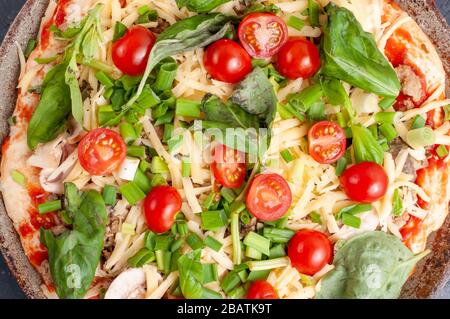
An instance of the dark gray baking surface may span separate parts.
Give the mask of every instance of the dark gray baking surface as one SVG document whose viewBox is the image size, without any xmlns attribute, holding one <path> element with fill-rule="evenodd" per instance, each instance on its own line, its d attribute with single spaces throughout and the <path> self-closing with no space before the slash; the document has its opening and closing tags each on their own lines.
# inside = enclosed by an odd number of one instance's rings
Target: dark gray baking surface
<svg viewBox="0 0 450 319">
<path fill-rule="evenodd" d="M 0 299 L 9 298 L 7 299 L 16 298 L 26 298 L 18 286 L 14 277 L 13 278 L 5 265 L 2 257 L 0 257 Z M 26 0 L 0 0 L 0 12 L 2 12 L 2 19 L 0 19 L 0 42 L 1 42 L 10 24 L 25 1 Z M 450 0 L 437 0 L 436 2 L 446 17 L 448 22 L 450 21 Z M 447 286 L 443 295 L 436 297 L 445 298 L 450 298 L 450 282 Z"/>
</svg>

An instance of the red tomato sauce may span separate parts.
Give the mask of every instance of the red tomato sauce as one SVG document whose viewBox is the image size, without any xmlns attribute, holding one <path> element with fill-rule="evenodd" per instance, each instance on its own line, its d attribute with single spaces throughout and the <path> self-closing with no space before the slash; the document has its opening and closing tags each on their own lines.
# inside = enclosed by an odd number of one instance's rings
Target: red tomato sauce
<svg viewBox="0 0 450 319">
<path fill-rule="evenodd" d="M 35 266 L 39 266 L 43 263 L 42 262 L 48 259 L 48 254 L 47 249 L 46 251 L 44 247 L 44 250 L 32 250 L 32 251 L 28 253 L 28 257 L 31 263 Z"/>
<path fill-rule="evenodd" d="M 1 147 L 1 150 L 2 154 L 6 154 L 5 153 L 9 147 L 10 143 L 10 138 L 9 136 L 5 138 Z"/>
<path fill-rule="evenodd" d="M 50 28 L 52 25 L 56 25 L 57 27 L 61 26 L 64 22 L 66 14 L 65 10 L 71 0 L 59 0 L 53 16 L 49 21 L 44 24 L 41 32 L 40 47 L 42 50 L 46 49 L 50 41 L 50 37 L 51 33 Z"/>
<path fill-rule="evenodd" d="M 406 245 L 407 247 L 411 248 L 411 242 L 415 236 L 419 233 L 421 227 L 422 221 L 422 220 L 412 215 L 410 215 L 409 219 L 405 225 L 400 229 L 400 233 L 402 236 L 403 241 Z"/>
</svg>

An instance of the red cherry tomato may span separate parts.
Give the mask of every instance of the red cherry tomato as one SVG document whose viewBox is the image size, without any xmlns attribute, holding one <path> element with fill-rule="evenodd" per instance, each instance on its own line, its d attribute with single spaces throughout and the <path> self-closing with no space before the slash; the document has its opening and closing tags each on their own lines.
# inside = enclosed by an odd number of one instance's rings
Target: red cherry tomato
<svg viewBox="0 0 450 319">
<path fill-rule="evenodd" d="M 210 74 L 213 79 L 224 82 L 231 83 L 237 83 L 244 79 L 252 70 L 252 65 L 251 58 L 243 48 L 237 43 L 228 39 L 221 39 L 207 48 L 204 57 L 204 63 L 206 71 Z"/>
<path fill-rule="evenodd" d="M 246 173 L 245 155 L 242 152 L 232 149 L 220 144 L 213 149 L 213 163 L 210 165 L 216 180 L 222 185 L 227 188 L 237 188 L 241 187 L 245 179 Z"/>
<path fill-rule="evenodd" d="M 252 283 L 248 291 L 247 295 L 247 299 L 279 299 L 279 298 L 275 290 L 271 284 L 266 281 L 260 280 L 261 281 L 256 281 Z"/>
<path fill-rule="evenodd" d="M 321 121 L 312 126 L 308 133 L 309 154 L 318 162 L 322 164 L 330 164 L 335 162 L 342 157 L 346 149 L 346 138 L 344 130 L 336 123 L 328 121 Z"/>
<path fill-rule="evenodd" d="M 182 202 L 182 198 L 176 189 L 170 186 L 158 186 L 153 188 L 144 201 L 144 211 L 148 227 L 153 231 L 157 233 L 163 233 L 169 231 L 175 222 L 177 213 L 181 210 Z"/>
<path fill-rule="evenodd" d="M 124 160 L 126 156 L 126 145 L 119 134 L 109 129 L 99 128 L 90 131 L 80 142 L 78 148 L 78 156 L 82 167 L 91 175 L 106 175 L 110 174 L 116 170 Z"/>
<path fill-rule="evenodd" d="M 372 162 L 364 162 L 350 167 L 344 171 L 340 179 L 340 183 L 344 191 L 350 199 L 360 202 L 367 203 L 375 202 L 385 195 L 389 180 L 387 175 L 382 166 Z"/>
<path fill-rule="evenodd" d="M 291 239 L 288 245 L 288 255 L 292 264 L 300 273 L 311 276 L 315 274 L 323 268 L 327 264 L 331 262 L 332 256 L 332 246 L 326 235 L 320 232 L 312 230 L 301 230 Z"/>
<path fill-rule="evenodd" d="M 134 26 L 127 31 L 124 36 L 113 44 L 112 51 L 112 59 L 117 68 L 127 75 L 135 76 L 142 75 L 145 71 L 149 55 L 156 41 L 156 36 L 149 30 L 141 26 Z"/>
<path fill-rule="evenodd" d="M 252 56 L 258 58 L 270 57 L 276 54 L 286 42 L 288 38 L 288 31 L 286 23 L 279 17 L 270 13 L 251 13 L 244 18 L 240 24 L 238 30 L 239 39 L 247 52 Z"/>
<path fill-rule="evenodd" d="M 280 50 L 278 56 L 277 68 L 280 73 L 286 77 L 291 79 L 304 78 L 310 78 L 320 69 L 320 56 L 319 51 L 315 45 L 309 41 L 303 38 L 290 38 Z"/>
<path fill-rule="evenodd" d="M 251 214 L 262 221 L 275 221 L 282 217 L 289 209 L 292 203 L 292 196 L 290 188 L 288 184 L 283 177 L 277 174 L 258 174 L 253 180 L 248 191 L 246 199 L 247 207 Z"/>
</svg>

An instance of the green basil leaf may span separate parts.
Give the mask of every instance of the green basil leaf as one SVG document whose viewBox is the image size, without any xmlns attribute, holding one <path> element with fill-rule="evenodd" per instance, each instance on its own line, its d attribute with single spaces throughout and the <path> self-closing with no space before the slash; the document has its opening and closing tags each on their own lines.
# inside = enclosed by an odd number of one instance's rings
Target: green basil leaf
<svg viewBox="0 0 450 319">
<path fill-rule="evenodd" d="M 384 151 L 382 147 L 372 134 L 369 129 L 358 125 L 352 125 L 351 129 L 353 140 L 353 146 L 356 162 L 356 163 L 367 162 L 373 162 L 377 163 L 381 165 L 384 159 Z"/>
<path fill-rule="evenodd" d="M 56 138 L 62 131 L 65 127 L 69 115 L 71 111 L 70 89 L 65 82 L 65 76 L 66 64 L 61 64 L 53 68 L 49 71 L 44 79 L 41 90 L 42 90 L 40 101 L 33 114 L 30 121 L 27 132 L 27 141 L 28 145 L 31 150 L 35 149 L 39 143 L 46 143 Z"/>
<path fill-rule="evenodd" d="M 49 254 L 49 262 L 50 270 L 57 294 L 60 298 L 73 299 L 78 299 L 83 298 L 90 287 L 94 278 L 96 269 L 99 263 L 103 247 L 107 221 L 107 213 L 105 204 L 101 194 L 93 190 L 83 193 L 78 191 L 75 185 L 71 183 L 65 183 L 65 206 L 68 214 L 73 221 L 73 229 L 65 231 L 61 235 L 56 236 L 49 230 L 41 229 L 41 240 L 47 249 Z"/>
<path fill-rule="evenodd" d="M 408 278 L 416 263 L 425 256 L 428 251 L 415 255 L 395 236 L 378 231 L 370 231 L 355 236 L 343 243 L 339 244 L 333 261 L 335 268 L 322 279 L 321 289 L 316 296 L 317 299 L 387 299 L 398 298 L 402 287 Z"/>
<path fill-rule="evenodd" d="M 181 256 L 178 260 L 178 267 L 180 278 L 180 288 L 182 293 L 185 298 L 190 299 L 201 299 L 203 295 L 203 288 L 202 284 L 203 278 L 203 267 L 200 261 L 201 249 L 197 249 L 187 254 Z"/>
<path fill-rule="evenodd" d="M 246 8 L 244 11 L 244 15 L 247 15 L 251 13 L 258 13 L 267 12 L 277 14 L 281 13 L 281 9 L 277 6 L 274 4 L 265 5 L 261 3 L 256 3 L 251 6 Z"/>
<path fill-rule="evenodd" d="M 364 31 L 352 12 L 343 7 L 339 7 L 333 4 L 329 4 L 325 9 L 329 16 L 328 23 L 324 30 L 324 37 L 322 43 L 322 74 L 342 80 L 354 86 L 375 94 L 385 97 L 397 97 L 400 91 L 400 83 L 395 72 L 382 53 L 378 49 L 373 35 Z"/>
</svg>

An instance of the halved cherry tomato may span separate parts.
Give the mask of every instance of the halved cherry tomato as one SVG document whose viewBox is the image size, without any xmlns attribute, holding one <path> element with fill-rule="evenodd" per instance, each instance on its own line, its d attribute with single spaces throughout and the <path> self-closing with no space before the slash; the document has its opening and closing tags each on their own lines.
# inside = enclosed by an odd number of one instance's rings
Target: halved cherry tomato
<svg viewBox="0 0 450 319">
<path fill-rule="evenodd" d="M 291 239 L 288 245 L 288 255 L 292 264 L 300 273 L 311 276 L 315 274 L 323 268 L 327 264 L 332 262 L 332 246 L 326 235 L 321 232 L 312 230 L 301 230 Z"/>
<path fill-rule="evenodd" d="M 253 180 L 248 191 L 246 199 L 247 207 L 251 214 L 262 221 L 273 221 L 277 220 L 286 214 L 292 203 L 292 194 L 289 185 L 283 177 L 277 174 L 258 174 Z"/>
<path fill-rule="evenodd" d="M 90 131 L 80 142 L 78 148 L 78 156 L 82 167 L 91 175 L 106 175 L 110 174 L 116 170 L 124 160 L 126 156 L 126 145 L 120 135 L 116 132 L 109 129 L 99 128 Z"/>
<path fill-rule="evenodd" d="M 279 17 L 270 13 L 251 13 L 244 18 L 240 24 L 238 30 L 239 39 L 247 52 L 252 56 L 257 58 L 270 57 L 276 54 L 286 42 L 288 37 L 288 31 L 286 23 Z"/>
<path fill-rule="evenodd" d="M 277 69 L 284 76 L 291 79 L 304 78 L 304 79 L 312 77 L 320 68 L 320 56 L 319 51 L 315 45 L 309 41 L 303 38 L 290 38 L 280 50 L 278 54 Z"/>
<path fill-rule="evenodd" d="M 149 55 L 156 41 L 156 36 L 149 30 L 141 26 L 134 26 L 127 31 L 124 36 L 113 44 L 112 51 L 112 58 L 115 65 L 119 70 L 128 75 L 135 76 L 142 75 L 145 71 Z"/>
<path fill-rule="evenodd" d="M 321 121 L 312 126 L 308 133 L 309 154 L 318 162 L 322 164 L 330 164 L 335 162 L 342 157 L 346 149 L 346 138 L 344 130 L 336 123 L 328 121 Z"/>
<path fill-rule="evenodd" d="M 153 231 L 157 233 L 163 233 L 169 231 L 175 222 L 177 213 L 181 210 L 182 203 L 182 199 L 176 188 L 169 186 L 158 186 L 153 188 L 144 201 L 144 211 L 148 227 Z"/>
<path fill-rule="evenodd" d="M 385 195 L 389 180 L 387 175 L 383 167 L 376 163 L 370 162 L 364 162 L 352 166 L 345 170 L 340 178 L 340 183 L 344 191 L 350 199 L 359 202 L 368 203 L 375 202 Z"/>
<path fill-rule="evenodd" d="M 252 283 L 248 291 L 247 295 L 247 299 L 279 299 L 279 298 L 275 290 L 271 284 L 266 281 L 260 280 Z"/>
<path fill-rule="evenodd" d="M 237 188 L 241 187 L 245 179 L 246 173 L 245 154 L 239 151 L 226 147 L 225 145 L 219 144 L 214 148 L 212 156 L 213 156 L 213 163 L 210 165 L 216 180 L 222 185 L 227 188 Z"/>
<path fill-rule="evenodd" d="M 251 58 L 243 48 L 237 43 L 228 39 L 221 39 L 207 48 L 204 57 L 204 63 L 206 71 L 210 74 L 213 79 L 229 83 L 237 83 L 244 79 L 252 70 L 252 65 Z"/>
</svg>

